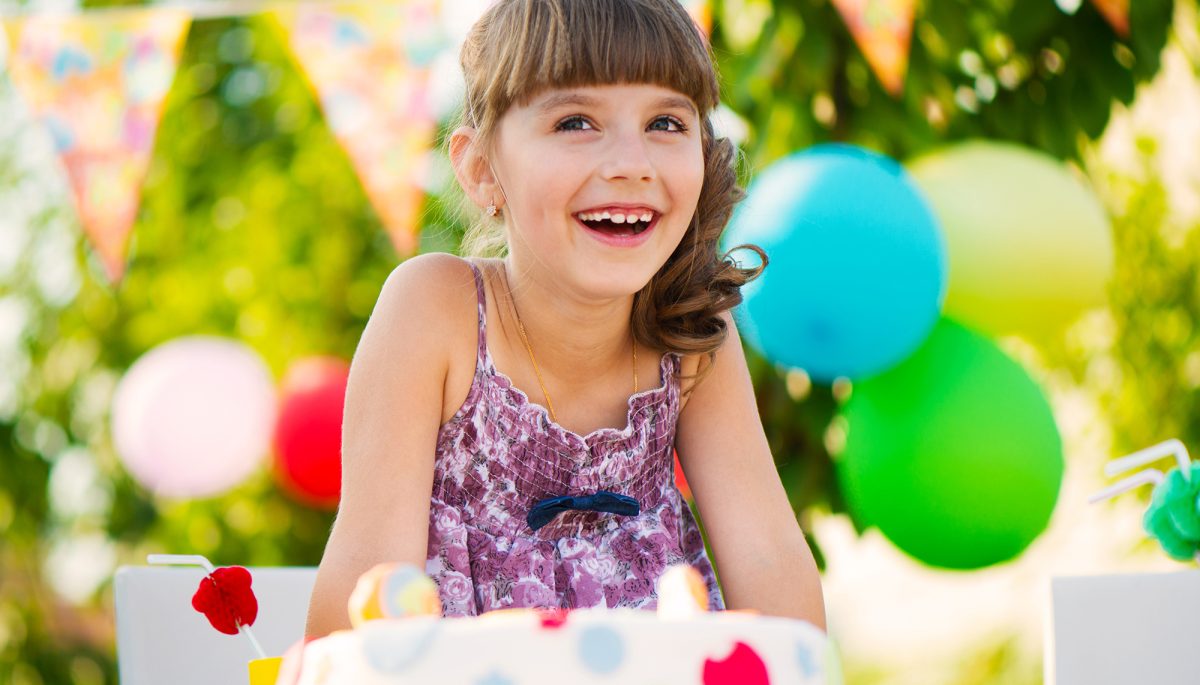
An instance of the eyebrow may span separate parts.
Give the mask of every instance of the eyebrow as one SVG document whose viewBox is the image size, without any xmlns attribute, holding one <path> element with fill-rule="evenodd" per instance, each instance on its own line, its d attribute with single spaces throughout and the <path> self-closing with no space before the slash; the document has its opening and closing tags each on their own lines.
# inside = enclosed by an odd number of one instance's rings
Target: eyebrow
<svg viewBox="0 0 1200 685">
<path fill-rule="evenodd" d="M 584 94 L 573 92 L 566 92 L 550 96 L 537 107 L 538 112 L 544 114 L 558 107 L 568 105 L 597 106 L 601 103 L 595 98 Z M 694 114 L 698 115 L 697 109 L 690 99 L 685 97 L 672 95 L 663 97 L 654 103 L 655 108 L 677 108 L 687 110 Z"/>
</svg>

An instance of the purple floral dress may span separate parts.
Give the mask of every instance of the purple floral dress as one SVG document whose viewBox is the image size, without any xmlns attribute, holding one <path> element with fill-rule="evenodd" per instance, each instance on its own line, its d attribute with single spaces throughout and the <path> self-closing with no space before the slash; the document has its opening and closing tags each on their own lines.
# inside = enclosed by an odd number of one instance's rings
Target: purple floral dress
<svg viewBox="0 0 1200 685">
<path fill-rule="evenodd" d="M 495 367 L 486 346 L 485 293 L 481 271 L 472 263 L 478 296 L 478 348 L 474 380 L 462 408 L 438 431 L 426 570 L 438 585 L 445 616 L 461 616 L 514 607 L 586 608 L 591 607 L 656 608 L 655 581 L 670 564 L 689 563 L 706 579 L 713 610 L 725 607 L 696 523 L 675 484 L 672 447 L 679 408 L 678 355 L 664 353 L 660 365 L 660 387 L 635 394 L 629 400 L 628 423 L 624 429 L 601 428 L 583 437 L 551 421 L 545 408 L 533 402 Z M 628 515 L 574 509 L 559 513 L 535 531 L 526 519 L 532 506 L 547 498 L 590 495 L 603 490 L 636 499 L 641 513 Z"/>
</svg>

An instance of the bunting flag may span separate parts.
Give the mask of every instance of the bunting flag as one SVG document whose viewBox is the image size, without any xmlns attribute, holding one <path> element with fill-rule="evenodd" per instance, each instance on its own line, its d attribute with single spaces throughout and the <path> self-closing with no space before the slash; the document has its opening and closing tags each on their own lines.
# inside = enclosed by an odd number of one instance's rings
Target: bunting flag
<svg viewBox="0 0 1200 685">
<path fill-rule="evenodd" d="M 292 53 L 313 88 L 333 132 L 349 156 L 398 253 L 405 256 L 416 252 L 429 155 L 436 135 L 436 121 L 431 105 L 428 67 L 448 44 L 440 19 L 438 0 L 409 0 L 403 3 L 364 3 L 337 5 L 298 4 L 271 13 L 284 30 Z"/>
<path fill-rule="evenodd" d="M 9 46 L 8 33 L 9 27 L 2 21 L 0 21 L 0 76 L 3 76 L 7 69 L 7 65 L 9 53 Z"/>
<path fill-rule="evenodd" d="M 1130 28 L 1129 19 L 1129 0 L 1091 0 L 1096 8 L 1118 35 L 1123 38 L 1128 37 Z"/>
<path fill-rule="evenodd" d="M 159 10 L 126 10 L 87 15 L 73 14 L 36 15 L 12 21 L 14 52 L 9 67 L 14 87 L 49 133 L 64 165 L 82 227 L 98 253 L 111 282 L 119 281 L 124 272 L 127 238 L 139 208 L 140 195 L 165 97 L 173 80 L 190 17 L 185 11 Z"/>
<path fill-rule="evenodd" d="M 681 2 L 692 18 L 707 36 L 711 34 L 712 26 L 712 13 L 710 0 L 681 0 Z"/>
<path fill-rule="evenodd" d="M 915 10 L 915 0 L 833 0 L 864 56 L 886 90 L 895 98 L 902 93 L 906 72 Z"/>
</svg>

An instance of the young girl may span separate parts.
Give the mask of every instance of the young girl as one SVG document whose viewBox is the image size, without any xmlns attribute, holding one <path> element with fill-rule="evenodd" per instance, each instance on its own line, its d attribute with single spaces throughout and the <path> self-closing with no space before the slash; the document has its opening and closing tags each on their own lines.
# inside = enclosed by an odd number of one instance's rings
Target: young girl
<svg viewBox="0 0 1200 685">
<path fill-rule="evenodd" d="M 500 0 L 475 24 L 462 50 L 466 98 L 462 125 L 452 134 L 448 149 L 458 181 L 483 221 L 468 238 L 468 252 L 499 242 L 503 259 L 430 254 L 407 260 L 388 278 L 354 358 L 345 403 L 342 502 L 319 571 L 309 611 L 309 637 L 348 626 L 346 601 L 359 575 L 381 561 L 399 561 L 422 565 L 438 584 L 444 615 L 470 615 L 507 607 L 655 607 L 655 581 L 671 563 L 688 563 L 703 574 L 713 606 L 804 618 L 824 628 L 824 611 L 817 569 L 773 465 L 731 310 L 740 300 L 739 287 L 762 269 L 742 269 L 716 252 L 719 237 L 741 192 L 736 185 L 731 143 L 714 137 L 709 115 L 718 102 L 718 83 L 705 40 L 677 0 Z M 672 450 L 676 447 L 711 542 L 720 588 L 692 514 L 674 484 Z"/>
</svg>

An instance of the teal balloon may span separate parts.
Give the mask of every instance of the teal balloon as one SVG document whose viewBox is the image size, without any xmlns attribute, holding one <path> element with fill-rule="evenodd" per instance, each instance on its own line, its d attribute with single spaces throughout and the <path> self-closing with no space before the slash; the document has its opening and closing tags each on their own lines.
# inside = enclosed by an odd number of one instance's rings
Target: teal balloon
<svg viewBox="0 0 1200 685">
<path fill-rule="evenodd" d="M 746 242 L 760 246 L 770 261 L 762 276 L 742 288 L 744 302 L 737 315 L 746 340 L 771 362 L 805 370 L 813 379 L 826 382 L 842 377 L 857 379 L 885 371 L 910 355 L 924 340 L 940 317 L 947 276 L 945 246 L 935 216 L 904 169 L 890 158 L 850 145 L 837 144 L 817 146 L 780 160 L 755 177 L 723 240 L 726 251 Z M 757 266 L 757 256 L 745 250 L 733 254 L 742 266 Z"/>
<path fill-rule="evenodd" d="M 949 319 L 941 319 L 923 346 L 902 364 L 874 378 L 855 384 L 841 412 L 846 432 L 844 449 L 835 459 L 837 475 L 849 509 L 860 524 L 875 526 L 903 552 L 931 566 L 953 569 L 976 569 L 1014 559 L 1046 528 L 1058 498 L 1064 467 L 1061 439 L 1049 404 L 1038 384 L 1017 364 L 985 337 Z"/>
</svg>

